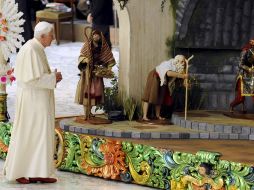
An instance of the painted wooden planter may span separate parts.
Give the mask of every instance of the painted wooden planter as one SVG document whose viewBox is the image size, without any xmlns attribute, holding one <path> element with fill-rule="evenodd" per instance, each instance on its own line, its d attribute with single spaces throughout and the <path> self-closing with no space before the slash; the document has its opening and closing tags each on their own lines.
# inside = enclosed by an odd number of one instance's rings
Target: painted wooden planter
<svg viewBox="0 0 254 190">
<path fill-rule="evenodd" d="M 87 135 L 65 132 L 60 129 L 56 129 L 56 148 L 55 157 L 56 167 L 61 170 L 99 177 L 112 180 L 116 180 L 128 183 L 134 183 L 161 189 L 184 190 L 196 190 L 200 189 L 219 190 L 254 190 L 254 167 L 239 163 L 232 162 L 225 160 L 220 160 L 221 153 L 199 151 L 195 154 L 184 153 L 171 150 L 162 149 L 140 144 L 136 144 L 126 141 L 121 141 L 116 139 L 102 138 Z M 7 154 L 10 137 L 11 123 L 0 123 L 0 157 L 5 158 Z"/>
</svg>

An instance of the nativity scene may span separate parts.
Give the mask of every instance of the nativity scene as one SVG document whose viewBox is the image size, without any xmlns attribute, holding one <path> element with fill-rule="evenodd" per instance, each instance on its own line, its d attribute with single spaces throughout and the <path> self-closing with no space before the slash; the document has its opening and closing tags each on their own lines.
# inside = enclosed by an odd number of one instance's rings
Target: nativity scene
<svg viewBox="0 0 254 190">
<path fill-rule="evenodd" d="M 178 0 L 53 0 L 0 0 L 0 150 L 0 188 L 58 189 L 58 187 L 70 189 L 145 189 L 190 190 L 254 190 L 253 150 L 254 130 L 254 109 L 253 105 L 254 83 L 254 32 L 251 20 L 253 2 L 249 0 L 240 1 Z"/>
</svg>

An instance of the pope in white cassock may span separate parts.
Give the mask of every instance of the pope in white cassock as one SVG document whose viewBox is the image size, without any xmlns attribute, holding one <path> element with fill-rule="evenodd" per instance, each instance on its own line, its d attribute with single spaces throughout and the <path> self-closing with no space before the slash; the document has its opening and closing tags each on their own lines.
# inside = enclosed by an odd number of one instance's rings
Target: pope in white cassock
<svg viewBox="0 0 254 190">
<path fill-rule="evenodd" d="M 51 72 L 44 49 L 45 47 L 49 46 L 54 38 L 54 30 L 53 25 L 46 22 L 40 22 L 35 27 L 34 34 L 34 38 L 28 41 L 20 50 L 16 59 L 15 74 L 17 82 L 17 87 L 15 115 L 10 144 L 6 161 L 4 167 L 4 174 L 9 181 L 15 180 L 20 183 L 32 183 L 39 182 L 52 183 L 58 181 L 51 176 L 54 174 L 55 168 L 53 160 L 54 154 L 54 143 L 55 113 L 54 90 L 56 83 L 62 80 L 62 76 L 60 72 Z"/>
</svg>

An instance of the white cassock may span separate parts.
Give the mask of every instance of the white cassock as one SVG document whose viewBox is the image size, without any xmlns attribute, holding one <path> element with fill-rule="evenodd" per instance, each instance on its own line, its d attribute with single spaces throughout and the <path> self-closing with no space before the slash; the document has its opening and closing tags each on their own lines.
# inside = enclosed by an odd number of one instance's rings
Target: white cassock
<svg viewBox="0 0 254 190">
<path fill-rule="evenodd" d="M 21 177 L 49 177 L 54 174 L 55 168 L 53 161 L 54 151 L 54 141 L 55 113 L 54 90 L 56 83 L 55 73 L 51 73 L 43 45 L 35 38 L 28 41 L 20 50 L 17 56 L 15 69 L 15 73 L 17 84 L 17 88 L 15 114 L 10 144 L 6 161 L 4 167 L 4 174 L 8 180 L 15 180 Z"/>
</svg>

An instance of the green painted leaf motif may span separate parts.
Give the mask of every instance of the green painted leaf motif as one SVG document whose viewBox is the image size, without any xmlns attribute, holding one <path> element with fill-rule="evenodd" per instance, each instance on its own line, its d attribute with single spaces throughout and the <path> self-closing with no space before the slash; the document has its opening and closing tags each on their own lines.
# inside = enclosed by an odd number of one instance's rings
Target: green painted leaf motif
<svg viewBox="0 0 254 190">
<path fill-rule="evenodd" d="M 136 145 L 133 145 L 133 148 L 131 152 L 127 153 L 128 156 L 131 160 L 132 165 L 133 163 L 134 169 L 138 172 L 140 172 L 140 164 L 143 160 L 143 153 L 142 155 L 143 149 L 143 145 L 138 144 L 134 144 Z"/>
<path fill-rule="evenodd" d="M 250 187 L 246 181 L 245 181 L 243 177 L 233 173 L 233 174 L 230 175 L 233 177 L 233 178 L 235 182 L 234 183 L 235 186 L 239 188 L 237 189 L 245 190 L 249 190 L 250 188 Z"/>
<path fill-rule="evenodd" d="M 170 169 L 165 161 L 165 154 L 168 152 L 162 152 L 157 149 L 153 147 L 148 146 L 144 146 L 144 158 L 149 164 L 149 161 L 152 168 L 152 171 L 151 176 L 148 181 L 148 184 L 151 186 L 161 188 L 165 188 L 166 183 L 170 184 Z"/>
<path fill-rule="evenodd" d="M 236 173 L 241 176 L 244 176 L 248 174 L 249 172 L 249 167 L 243 166 L 242 164 L 238 163 L 231 162 L 231 166 L 230 166 L 232 171 Z"/>
<path fill-rule="evenodd" d="M 184 170 L 184 169 L 190 165 L 187 164 L 183 164 L 179 165 L 175 168 L 172 170 L 171 171 L 171 177 L 176 181 L 180 181 L 181 177 L 185 175 Z"/>
<path fill-rule="evenodd" d="M 97 155 L 92 152 L 90 155 L 90 157 L 94 164 L 95 164 L 99 166 L 103 165 L 104 163 L 104 159 L 99 158 Z"/>
<path fill-rule="evenodd" d="M 215 165 L 217 164 L 221 155 L 220 153 L 211 152 L 199 151 L 198 151 L 196 155 L 196 159 L 199 160 L 200 163 L 209 163 Z"/>
<path fill-rule="evenodd" d="M 133 146 L 131 142 L 129 142 L 123 141 L 122 144 L 122 150 L 126 153 L 131 152 L 133 150 Z"/>
<path fill-rule="evenodd" d="M 191 154 L 187 153 L 175 152 L 173 155 L 173 159 L 178 165 L 179 163 L 179 165 L 188 163 L 194 165 L 195 162 L 196 164 L 197 160 L 196 161 L 195 156 Z"/>
<path fill-rule="evenodd" d="M 78 164 L 80 157 L 80 141 L 78 135 L 66 132 L 65 135 L 65 148 L 67 152 L 67 156 L 64 159 L 64 161 L 59 168 L 63 170 L 65 170 L 75 172 L 80 172 L 78 165 Z"/>
<path fill-rule="evenodd" d="M 124 150 L 127 155 L 128 161 L 129 162 L 133 165 L 136 172 L 140 172 L 140 163 L 143 161 L 147 161 L 149 164 L 152 170 L 152 172 L 147 182 L 147 185 L 154 187 L 161 188 L 165 188 L 165 182 L 170 183 L 170 172 L 164 159 L 164 154 L 157 149 L 153 147 L 143 145 L 127 143 L 128 142 L 123 142 L 123 152 Z"/>
<path fill-rule="evenodd" d="M 248 184 L 253 185 L 254 185 L 254 167 L 251 167 L 249 170 L 249 171 L 248 175 L 244 176 L 244 178 Z"/>
<path fill-rule="evenodd" d="M 239 188 L 239 189 L 244 190 L 249 190 L 251 183 L 253 186 L 253 183 L 246 181 L 245 176 L 249 176 L 248 175 L 250 171 L 250 167 L 244 166 L 242 164 L 238 163 L 231 162 L 231 166 L 230 177 L 232 178 L 233 182 L 233 184 Z"/>
<path fill-rule="evenodd" d="M 230 169 L 230 165 L 231 165 L 229 161 L 224 160 L 220 160 L 217 165 L 216 164 L 217 169 L 221 171 Z"/>
</svg>

